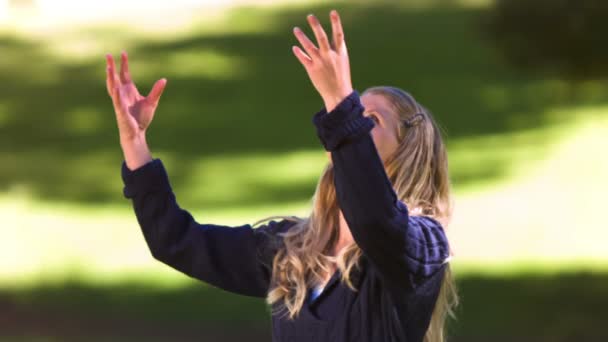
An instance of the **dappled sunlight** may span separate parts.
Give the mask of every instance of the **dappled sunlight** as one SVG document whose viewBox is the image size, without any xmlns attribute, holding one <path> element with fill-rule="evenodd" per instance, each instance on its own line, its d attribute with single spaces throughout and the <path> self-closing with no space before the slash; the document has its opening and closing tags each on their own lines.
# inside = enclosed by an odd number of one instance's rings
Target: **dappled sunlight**
<svg viewBox="0 0 608 342">
<path fill-rule="evenodd" d="M 553 115 L 560 118 L 566 118 L 550 145 L 542 152 L 530 154 L 521 159 L 513 158 L 512 175 L 511 180 L 480 188 L 476 191 L 462 192 L 457 196 L 454 220 L 449 229 L 449 234 L 453 243 L 456 257 L 463 261 L 493 263 L 519 259 L 561 263 L 571 260 L 600 260 L 606 264 L 608 257 L 603 241 L 608 237 L 608 231 L 602 223 L 606 193 L 608 193 L 608 182 L 604 179 L 608 171 L 608 161 L 601 155 L 608 147 L 605 135 L 608 130 L 608 121 L 604 113 L 608 111 L 608 107 L 579 108 L 574 116 L 572 110 L 556 111 Z M 503 149 L 512 149 L 507 142 Z"/>
<path fill-rule="evenodd" d="M 605 309 L 608 257 L 605 246 L 608 235 L 604 218 L 608 168 L 606 133 L 608 129 L 608 85 L 599 81 L 570 82 L 555 75 L 512 69 L 494 47 L 480 37 L 479 20 L 485 16 L 489 0 L 343 1 L 269 1 L 263 0 L 146 2 L 147 10 L 136 11 L 145 1 L 76 2 L 63 0 L 16 1 L 39 4 L 37 11 L 6 12 L 8 0 L 0 0 L 0 98 L 0 223 L 0 310 L 44 336 L 53 336 L 55 327 L 83 326 L 87 333 L 112 330 L 112 319 L 141 325 L 141 332 L 162 326 L 165 336 L 200 337 L 201 325 L 208 324 L 224 337 L 226 323 L 247 322 L 267 332 L 269 315 L 263 303 L 204 286 L 152 258 L 130 203 L 124 196 L 120 169 L 123 158 L 112 104 L 106 90 L 104 54 L 129 53 L 131 73 L 141 93 L 146 95 L 155 81 L 164 76 L 169 81 L 146 137 L 154 157 L 163 161 L 179 205 L 191 213 L 197 222 L 238 226 L 276 215 L 308 216 L 315 187 L 328 160 L 310 118 L 324 105 L 292 53 L 292 26 L 306 26 L 305 14 L 316 13 L 326 26 L 328 10 L 335 7 L 340 11 L 348 43 L 355 89 L 384 84 L 404 88 L 431 111 L 445 134 L 455 203 L 453 220 L 447 230 L 454 253 L 453 266 L 462 290 L 465 314 L 457 334 L 464 340 L 490 340 L 504 332 L 551 341 L 561 333 L 578 337 L 606 320 Z M 0 321 L 0 339 L 8 336 Z M 554 336 L 543 334 L 559 325 Z M 135 339 L 146 339 L 136 331 L 131 331 Z"/>
<path fill-rule="evenodd" d="M 123 47 L 130 53 L 132 74 L 144 94 L 158 77 L 168 77 L 169 83 L 147 137 L 154 156 L 163 159 L 180 204 L 202 221 L 243 225 L 274 214 L 307 215 L 317 181 L 327 160 L 309 118 L 323 106 L 288 49 L 294 42 L 290 34 L 291 26 L 303 24 L 305 13 L 325 11 L 327 6 L 305 7 L 237 8 L 226 12 L 225 25 L 215 29 L 201 17 L 187 30 L 148 35 L 136 30 L 124 30 L 111 25 L 85 29 L 80 33 L 52 34 L 47 45 L 40 46 L 18 36 L 1 40 L 6 58 L 0 60 L 0 80 L 12 86 L 0 95 L 0 144 L 10 147 L 0 152 L 0 187 L 3 211 L 13 212 L 11 198 L 22 198 L 28 209 L 10 217 L 9 226 L 22 227 L 20 233 L 1 242 L 13 246 L 4 250 L 25 254 L 29 239 L 59 240 L 54 248 L 41 245 L 30 261 L 25 257 L 23 268 L 34 272 L 74 260 L 85 260 L 94 269 L 121 270 L 121 260 L 132 258 L 133 268 L 146 267 L 150 261 L 128 202 L 123 196 L 119 171 L 122 159 L 112 106 L 105 90 L 103 53 L 110 52 L 116 56 Z M 546 239 L 549 226 L 556 225 L 556 230 L 568 231 L 567 221 L 544 220 L 552 208 L 565 209 L 558 202 L 565 191 L 560 182 L 571 182 L 569 197 L 579 197 L 585 186 L 559 161 L 572 159 L 572 150 L 598 150 L 598 143 L 580 138 L 594 135 L 575 125 L 600 117 L 581 106 L 606 103 L 606 86 L 595 82 L 573 85 L 535 75 L 521 75 L 502 64 L 495 54 L 474 35 L 474 23 L 479 7 L 416 7 L 416 12 L 400 6 L 367 3 L 353 5 L 342 11 L 353 58 L 353 74 L 360 90 L 381 80 L 407 89 L 432 111 L 447 134 L 451 176 L 457 196 L 454 224 L 451 228 L 458 258 L 492 260 L 557 254 L 557 247 L 540 247 L 533 242 Z M 85 52 L 76 63 L 57 41 L 78 41 L 98 37 L 97 46 L 81 45 Z M 124 247 L 108 259 L 101 252 L 112 245 L 111 235 L 120 240 L 125 233 Z M 385 44 L 376 36 L 406 35 L 411 44 Z M 93 238 L 87 235 L 94 219 L 119 230 L 96 229 Z M 596 247 L 586 250 L 574 249 L 590 259 L 606 257 Z M 42 217 L 60 229 L 53 235 L 53 228 L 37 235 Z M 598 227 L 598 216 L 584 215 L 585 227 Z M 580 200 L 572 213 L 579 216 L 588 203 Z M 468 237 L 476 235 L 488 244 L 478 248 Z M 597 186 L 588 191 L 601 204 Z M 556 169 L 565 179 L 546 177 Z M 128 246 L 139 246 L 135 255 L 130 255 Z M 599 173 L 586 176 L 597 181 L 603 179 Z M 579 141 L 568 147 L 561 141 Z M 563 255 L 574 255 L 572 248 Z M 487 221 L 496 222 L 488 229 Z"/>
<path fill-rule="evenodd" d="M 305 151 L 273 155 L 249 155 L 209 158 L 204 158 L 192 169 L 189 192 L 184 194 L 185 200 L 199 200 L 203 202 L 217 202 L 227 206 L 236 203 L 242 203 L 247 206 L 255 206 L 261 203 L 272 201 L 279 203 L 289 201 L 285 196 L 291 193 L 295 196 L 292 200 L 299 202 L 303 199 L 312 197 L 317 179 L 320 177 L 324 164 L 327 160 L 326 155 L 321 150 L 317 151 Z M 271 188 L 276 189 L 271 193 L 267 193 Z M 294 188 L 298 188 L 298 192 L 294 192 Z"/>
<path fill-rule="evenodd" d="M 168 2 L 131 1 L 127 2 L 114 0 L 77 2 L 62 0 L 38 0 L 10 7 L 7 0 L 0 0 L 0 36 L 13 36 L 42 46 L 47 54 L 61 62 L 78 63 L 94 60 L 111 51 L 118 51 L 134 45 L 141 40 L 160 42 L 166 42 L 198 35 L 261 34 L 276 30 L 275 11 L 282 7 L 300 7 L 322 2 L 314 0 L 216 0 L 212 1 L 190 0 L 179 0 Z M 243 5 L 251 6 L 242 10 Z"/>
<path fill-rule="evenodd" d="M 169 56 L 168 63 L 159 65 L 159 70 L 142 70 L 141 73 L 160 74 L 165 70 L 178 77 L 185 78 L 208 78 L 218 80 L 238 78 L 245 77 L 248 69 L 247 62 L 243 59 L 236 56 L 230 56 L 222 55 L 220 52 L 208 49 L 194 49 L 190 50 L 181 50 Z"/>
<path fill-rule="evenodd" d="M 168 171 L 172 184 L 181 201 L 190 206 L 210 210 L 233 209 L 247 207 L 285 205 L 307 201 L 311 198 L 318 178 L 326 161 L 325 154 L 319 151 L 300 152 L 270 155 L 266 154 L 207 157 L 200 158 L 195 161 L 184 161 L 166 152 L 155 152 L 154 157 L 162 159 Z M 110 203 L 115 205 L 122 202 L 122 182 L 120 175 L 121 158 L 118 151 L 92 151 L 77 159 L 56 155 L 51 151 L 42 148 L 37 152 L 20 156 L 14 154 L 0 155 L 0 161 L 3 165 L 0 176 L 9 176 L 11 182 L 6 184 L 5 195 L 10 197 L 16 193 L 25 194 L 29 200 L 63 202 L 57 195 L 60 194 L 63 199 L 79 200 L 81 205 Z M 66 170 L 70 173 L 69 182 L 57 184 L 49 180 L 62 178 Z M 92 128 L 86 125 L 76 127 L 73 122 L 74 128 L 86 140 L 85 133 Z M 285 173 L 273 173 L 268 170 L 285 170 Z M 81 144 L 75 136 L 73 144 Z"/>
<path fill-rule="evenodd" d="M 20 284 L 69 278 L 87 279 L 92 278 L 103 278 L 109 274 L 127 274 L 131 272 L 162 271 L 162 266 L 153 261 L 134 217 L 96 210 L 92 213 L 72 207 L 42 206 L 24 196 L 11 196 L 10 201 L 4 197 L 0 202 L 0 214 L 3 218 L 3 228 L 11 228 L 3 231 L 8 234 L 0 243 L 0 280 L 3 284 L 16 283 Z"/>
<path fill-rule="evenodd" d="M 448 157 L 450 165 L 450 172 L 454 189 L 459 193 L 468 193 L 479 188 L 492 187 L 507 182 L 511 182 L 516 175 L 524 174 L 544 161 L 547 155 L 554 147 L 555 142 L 563 136 L 564 125 L 554 125 L 539 129 L 521 130 L 506 134 L 491 134 L 448 141 Z"/>
<path fill-rule="evenodd" d="M 600 179 L 608 172 L 607 160 L 593 153 L 607 149 L 604 136 L 608 128 L 604 113 L 608 107 L 592 107 L 578 110 L 575 117 L 569 109 L 546 114 L 556 120 L 564 120 L 561 124 L 545 130 L 475 138 L 450 145 L 448 149 L 454 171 L 469 167 L 472 174 L 487 164 L 500 165 L 502 181 L 463 187 L 456 183 L 456 204 L 454 220 L 448 230 L 455 252 L 455 260 L 466 269 L 467 265 L 521 265 L 522 260 L 534 260 L 542 265 L 562 265 L 570 260 L 605 265 L 606 255 L 602 237 L 608 234 L 601 224 L 605 192 L 608 193 L 607 182 L 585 182 Z M 0 209 L 11 231 L 0 243 L 4 262 L 2 270 L 5 279 L 25 274 L 35 279 L 45 272 L 69 274 L 74 272 L 76 262 L 84 267 L 82 274 L 111 273 L 124 274 L 135 271 L 165 272 L 154 265 L 126 199 L 119 205 L 99 209 L 70 205 L 59 207 L 43 205 L 22 188 L 17 187 L 1 202 Z M 328 159 L 321 149 L 278 154 L 253 154 L 199 158 L 188 170 L 187 176 L 177 177 L 183 164 L 168 152 L 159 152 L 156 156 L 163 159 L 175 188 L 177 198 L 182 207 L 190 211 L 199 222 L 238 225 L 254 222 L 264 217 L 278 214 L 303 216 L 308 213 L 315 184 Z M 106 177 L 106 173 L 118 174 L 118 166 L 111 153 L 105 156 L 93 154 L 70 164 L 70 170 L 77 170 L 71 180 L 75 183 L 94 183 L 120 199 L 122 186 L 118 177 Z M 276 175 L 267 170 L 281 170 Z"/>
<path fill-rule="evenodd" d="M 14 189 L 21 189 L 34 199 L 41 200 L 53 198 L 57 201 L 56 194 L 62 194 L 63 198 L 79 199 L 84 201 L 102 198 L 115 194 L 117 189 L 120 189 L 120 179 L 115 177 L 107 177 L 108 173 L 120 174 L 120 164 L 117 160 L 116 154 L 111 152 L 91 150 L 88 154 L 76 159 L 65 156 L 55 154 L 53 149 L 46 146 L 40 146 L 37 151 L 19 154 L 13 153 L 6 153 L 0 154 L 0 162 L 3 166 L 0 172 L 0 177 L 8 177 L 12 182 L 1 184 L 8 192 L 9 197 Z M 80 140 L 74 137 L 70 144 L 77 146 L 87 140 Z M 57 182 L 57 180 L 68 176 L 70 182 Z"/>
<path fill-rule="evenodd" d="M 122 183 L 119 176 L 120 166 L 113 154 L 92 154 L 69 162 L 72 183 L 76 185 L 68 189 L 54 189 L 49 183 L 49 191 L 73 192 L 73 197 L 83 190 L 75 184 L 95 184 L 97 190 L 122 201 L 120 205 L 89 207 L 57 202 L 49 204 L 40 201 L 27 185 L 14 185 L 8 193 L 0 198 L 0 214 L 6 227 L 11 229 L 0 242 L 0 281 L 5 282 L 35 282 L 42 279 L 61 279 L 65 276 L 88 279 L 107 274 L 123 275 L 138 272 L 166 275 L 171 270 L 157 264 L 151 256 L 143 239 L 129 201 L 122 197 Z M 175 191 L 180 205 L 191 212 L 198 222 L 235 225 L 250 223 L 271 215 L 306 215 L 316 182 L 327 159 L 321 150 L 292 152 L 280 155 L 247 155 L 228 157 L 212 157 L 200 159 L 190 171 L 190 179 L 185 180 L 185 187 L 177 187 Z M 44 152 L 37 159 L 39 165 L 44 165 L 44 176 L 60 171 L 53 168 L 59 165 L 51 162 L 53 155 Z M 177 178 L 172 170 L 180 163 L 161 151 L 156 157 L 160 157 L 166 165 L 171 181 Z M 267 171 L 275 168 L 287 171 L 273 177 Z M 89 196 L 96 191 L 89 186 L 86 192 Z M 116 177 L 107 177 L 108 172 Z"/>
<path fill-rule="evenodd" d="M 119 25 L 142 31 L 153 32 L 157 35 L 167 31 L 178 31 L 190 28 L 193 22 L 200 19 L 200 14 L 205 13 L 205 18 L 221 16 L 236 6 L 248 3 L 252 4 L 263 3 L 263 0 L 252 1 L 244 0 L 214 0 L 210 1 L 192 0 L 176 0 L 169 2 L 152 2 L 139 0 L 126 2 L 115 0 L 76 2 L 65 0 L 36 0 L 10 6 L 7 0 L 1 0 L 0 9 L 2 24 L 0 28 L 7 28 L 31 35 L 55 34 L 74 29 L 80 29 L 97 25 Z M 163 20 L 158 20 L 161 15 Z"/>
<path fill-rule="evenodd" d="M 64 127 L 69 134 L 75 136 L 85 136 L 94 134 L 104 119 L 104 114 L 97 108 L 84 107 L 82 108 L 76 108 L 64 114 L 63 120 L 65 120 Z"/>
<path fill-rule="evenodd" d="M 0 286 L 61 282 L 67 279 L 96 282 L 120 282 L 127 278 L 151 278 L 156 283 L 176 284 L 184 280 L 183 277 L 168 267 L 157 262 L 150 254 L 130 205 L 125 198 L 124 206 L 82 210 L 78 207 L 61 205 L 45 205 L 25 196 L 14 195 L 9 198 L 5 197 L 0 198 L 0 214 L 3 218 L 4 237 L 0 242 Z M 265 217 L 279 214 L 304 216 L 309 209 L 307 203 L 296 203 L 261 207 L 227 208 L 223 210 L 203 210 L 185 206 L 199 223 L 227 224 L 235 226 L 254 222 Z"/>
<path fill-rule="evenodd" d="M 149 39 L 132 32 L 121 33 L 114 28 L 85 30 L 81 39 L 99 38 L 103 45 L 120 42 L 127 37 L 126 47 L 131 57 L 131 70 L 142 93 L 147 93 L 155 79 L 167 77 L 169 82 L 148 136 L 153 152 L 163 151 L 180 165 L 173 177 L 177 189 L 190 187 L 198 172 L 193 171 L 194 163 L 203 156 L 237 158 L 319 148 L 308 117 L 322 106 L 307 82 L 299 86 L 302 70 L 288 50 L 293 41 L 287 19 L 305 14 L 304 9 L 276 9 L 236 9 L 228 15 L 230 23 L 263 22 L 277 28 L 256 33 L 208 33 L 204 26 L 166 40 Z M 385 77 L 397 86 L 403 85 L 432 110 L 448 134 L 448 145 L 457 147 L 451 157 L 453 177 L 457 189 L 496 181 L 508 177 L 515 153 L 524 152 L 523 160 L 540 149 L 552 137 L 533 133 L 554 124 L 543 112 L 563 105 L 557 92 L 562 83 L 531 78 L 511 80 L 511 71 L 496 62 L 487 48 L 469 37 L 467 27 L 476 12 L 463 9 L 428 9 L 424 19 L 404 9 L 367 4 L 343 10 L 346 25 L 352 29 L 353 67 L 361 85 L 374 83 Z M 47 49 L 55 45 L 53 40 L 42 47 L 16 39 L 6 41 L 9 59 L 0 78 L 15 86 L 0 97 L 4 113 L 0 143 L 16 147 L 15 152 L 0 152 L 0 160 L 11 166 L 0 170 L 0 184 L 9 189 L 13 183 L 26 184 L 39 199 L 95 203 L 118 202 L 113 187 L 99 185 L 98 177 L 116 180 L 116 162 L 120 156 L 112 106 L 105 90 L 103 52 L 95 59 L 84 59 L 74 64 L 60 56 L 50 57 Z M 306 200 L 315 180 L 313 176 L 305 183 L 293 182 L 291 188 L 255 189 L 263 180 L 236 183 L 234 190 L 253 192 L 242 201 L 230 204 L 231 195 L 213 207 L 238 206 L 252 201 L 256 190 L 259 205 L 267 206 L 273 202 Z M 410 32 L 414 44 L 419 46 L 415 53 L 367 39 L 375 33 L 386 32 Z M 96 155 L 115 155 L 116 159 L 97 160 L 95 171 L 77 166 L 78 176 L 67 177 L 66 168 L 78 159 L 93 163 Z M 450 36 L 442 30 L 419 31 L 426 21 L 441 23 L 449 28 Z M 287 178 L 289 166 L 278 169 L 268 174 L 268 180 Z M 205 207 L 212 204 L 207 200 L 220 191 L 212 191 L 213 195 L 203 194 L 191 203 Z M 505 143 L 517 145 L 516 151 L 494 152 L 491 147 Z M 450 59 L 433 52 L 437 48 L 450 50 Z M 42 172 L 33 167 L 42 161 L 50 166 Z M 396 70 L 389 65 L 400 65 L 404 55 L 409 62 Z M 450 45 L 458 42 L 466 44 L 458 50 Z M 595 85 L 594 94 L 601 94 L 601 85 Z M 518 130 L 525 136 L 516 142 L 509 141 L 519 136 Z M 369 63 L 380 67 L 366 68 Z M 281 45 L 283 54 L 276 55 Z M 377 23 L 376 18 L 387 18 Z"/>
<path fill-rule="evenodd" d="M 41 52 L 35 42 L 22 40 L 18 40 L 13 37 L 4 38 L 0 33 L 0 47 L 2 50 L 2 58 L 0 58 L 0 79 L 5 80 L 11 80 L 11 87 L 4 87 L 3 97 L 17 93 L 14 88 L 22 88 L 36 86 L 43 86 L 54 85 L 62 81 L 62 73 L 53 59 L 49 59 L 45 53 Z M 14 94 L 12 100 L 19 99 Z"/>
<path fill-rule="evenodd" d="M 205 47 L 184 47 L 165 55 L 147 54 L 141 54 L 136 51 L 131 53 L 130 60 L 133 76 L 143 95 L 147 94 L 146 89 L 152 86 L 145 83 L 151 83 L 162 77 L 167 77 L 170 83 L 169 88 L 173 87 L 172 80 L 177 78 L 180 82 L 195 81 L 200 82 L 238 80 L 249 78 L 253 67 L 246 59 L 241 56 L 225 53 L 217 49 Z M 114 57 L 118 62 L 119 54 L 114 52 Z"/>
</svg>

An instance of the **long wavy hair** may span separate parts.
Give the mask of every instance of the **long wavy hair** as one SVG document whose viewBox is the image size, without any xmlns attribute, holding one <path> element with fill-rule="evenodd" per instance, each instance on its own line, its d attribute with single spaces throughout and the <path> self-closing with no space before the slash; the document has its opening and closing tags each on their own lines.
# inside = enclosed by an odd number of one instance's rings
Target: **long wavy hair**
<svg viewBox="0 0 608 342">
<path fill-rule="evenodd" d="M 335 267 L 341 272 L 341 281 L 354 291 L 358 291 L 351 281 L 351 271 L 358 267 L 362 252 L 355 242 L 345 247 L 335 256 L 331 255 L 338 238 L 339 228 L 339 211 L 334 184 L 334 173 L 331 162 L 324 169 L 317 185 L 313 198 L 312 211 L 308 218 L 283 217 L 296 223 L 282 235 L 283 245 L 273 258 L 271 288 L 265 301 L 275 308 L 273 314 L 281 312 L 292 319 L 298 315 L 304 303 L 308 288 L 324 283 Z M 446 229 L 449 224 L 452 212 L 447 155 L 440 130 L 431 113 L 404 90 L 388 86 L 380 86 L 367 89 L 363 94 L 381 95 L 391 104 L 395 119 L 400 121 L 397 134 L 399 142 L 398 147 L 384 162 L 385 169 L 397 195 L 408 207 L 410 215 L 424 215 L 436 218 Z M 458 295 L 450 267 L 448 262 L 439 294 L 424 341 L 429 342 L 440 342 L 445 340 L 445 327 L 448 316 L 455 317 L 454 310 L 458 303 Z M 267 218 L 256 223 L 256 225 L 269 219 Z"/>
</svg>

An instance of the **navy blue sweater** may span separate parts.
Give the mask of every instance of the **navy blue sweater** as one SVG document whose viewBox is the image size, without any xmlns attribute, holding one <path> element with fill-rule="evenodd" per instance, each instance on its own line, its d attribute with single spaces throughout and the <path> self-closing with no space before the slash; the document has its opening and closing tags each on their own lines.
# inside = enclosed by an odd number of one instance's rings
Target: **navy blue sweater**
<svg viewBox="0 0 608 342">
<path fill-rule="evenodd" d="M 317 134 L 326 150 L 331 152 L 335 175 L 334 180 L 339 204 L 354 239 L 363 252 L 359 268 L 352 275 L 357 292 L 340 282 L 339 270 L 334 274 L 319 297 L 313 301 L 306 300 L 299 316 L 293 321 L 277 314 L 272 317 L 272 341 L 330 341 L 335 342 L 358 341 L 422 341 L 430 320 L 444 274 L 446 260 L 449 255 L 448 241 L 440 224 L 434 219 L 424 216 L 409 216 L 407 206 L 398 199 L 387 176 L 370 134 L 375 122 L 364 116 L 358 92 L 354 91 L 329 114 L 323 109 L 314 116 L 313 121 L 317 129 Z M 270 285 L 273 257 L 283 242 L 276 234 L 287 230 L 294 224 L 288 220 L 272 221 L 256 229 L 249 224 L 236 227 L 197 223 L 189 212 L 179 207 L 160 158 L 154 160 L 131 172 L 123 160 L 122 169 L 125 197 L 132 199 L 135 212 L 144 236 L 154 258 L 192 277 L 228 291 L 248 296 L 265 297 Z"/>
</svg>

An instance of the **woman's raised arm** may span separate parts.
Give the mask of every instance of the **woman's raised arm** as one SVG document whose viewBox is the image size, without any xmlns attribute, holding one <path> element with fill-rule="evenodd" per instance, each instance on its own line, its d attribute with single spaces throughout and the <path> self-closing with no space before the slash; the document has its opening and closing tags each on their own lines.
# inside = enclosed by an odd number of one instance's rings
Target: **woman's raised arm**
<svg viewBox="0 0 608 342">
<path fill-rule="evenodd" d="M 352 88 L 348 56 L 342 26 L 337 11 L 331 11 L 330 16 L 332 25 L 333 41 L 330 46 L 327 36 L 317 18 L 311 15 L 307 18 L 318 43 L 318 47 L 313 44 L 299 28 L 294 29 L 294 33 L 304 50 L 298 47 L 293 48 L 294 53 L 306 70 L 309 77 L 325 103 L 325 108 L 315 115 L 314 120 L 318 134 L 326 150 L 331 153 L 334 170 L 334 179 L 338 203 L 354 239 L 363 252 L 373 263 L 384 279 L 397 288 L 414 287 L 422 280 L 432 275 L 441 268 L 449 253 L 448 241 L 440 224 L 432 218 L 419 216 L 409 216 L 407 206 L 399 201 L 388 178 L 370 133 L 375 124 L 371 119 L 362 115 L 364 110 L 357 92 Z"/>
<path fill-rule="evenodd" d="M 107 56 L 107 77 L 106 82 L 108 93 L 112 99 L 119 129 L 120 141 L 124 154 L 125 160 L 122 164 L 121 173 L 124 184 L 124 196 L 132 200 L 135 213 L 151 253 L 156 259 L 190 276 L 225 290 L 245 295 L 265 297 L 269 287 L 272 259 L 280 241 L 274 238 L 278 232 L 289 227 L 289 221 L 271 222 L 255 230 L 249 225 L 234 227 L 197 223 L 190 213 L 179 207 L 172 189 L 165 169 L 160 159 L 153 159 L 146 142 L 145 134 L 152 120 L 160 98 L 166 84 L 165 78 L 157 81 L 147 97 L 140 95 L 130 76 L 127 55 L 123 52 L 121 56 L 121 70 L 118 74 L 111 54 Z"/>
<path fill-rule="evenodd" d="M 123 161 L 122 168 L 122 177 L 125 185 L 124 196 L 132 200 L 135 213 L 150 251 L 154 258 L 192 277 L 228 291 L 249 296 L 265 297 L 269 288 L 273 257 L 281 242 L 277 234 L 290 227 L 291 221 L 272 221 L 258 228 L 247 225 L 235 227 L 197 223 L 189 212 L 180 207 L 171 188 L 167 174 L 160 159 L 156 159 L 133 171 L 129 170 Z"/>
<path fill-rule="evenodd" d="M 357 92 L 353 91 L 329 114 L 323 109 L 314 116 L 317 132 L 326 150 L 331 152 L 334 171 L 334 181 L 338 203 L 353 236 L 358 245 L 380 272 L 383 278 L 400 290 L 404 288 L 414 288 L 441 269 L 449 254 L 448 240 L 439 222 L 427 216 L 410 216 L 406 205 L 398 199 L 385 170 L 370 133 L 374 123 L 371 118 L 362 116 L 363 109 Z"/>
</svg>

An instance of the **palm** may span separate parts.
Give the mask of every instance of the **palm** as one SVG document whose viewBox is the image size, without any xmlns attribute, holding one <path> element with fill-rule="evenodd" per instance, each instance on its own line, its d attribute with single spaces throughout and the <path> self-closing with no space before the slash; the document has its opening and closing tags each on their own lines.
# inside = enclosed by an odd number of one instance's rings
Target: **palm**
<svg viewBox="0 0 608 342">
<path fill-rule="evenodd" d="M 166 79 L 161 79 L 155 83 L 149 95 L 145 97 L 140 94 L 131 78 L 129 71 L 127 55 L 124 52 L 121 57 L 121 65 L 120 76 L 116 71 L 113 59 L 111 55 L 107 55 L 107 84 L 108 92 L 113 101 L 119 130 L 121 137 L 129 139 L 145 132 L 152 120 L 160 97 L 166 84 Z"/>
<path fill-rule="evenodd" d="M 134 83 L 132 82 L 121 86 L 123 97 L 120 99 L 126 109 L 129 117 L 129 120 L 134 129 L 144 129 L 148 127 L 152 119 L 156 106 L 148 102 L 138 91 Z"/>
</svg>

